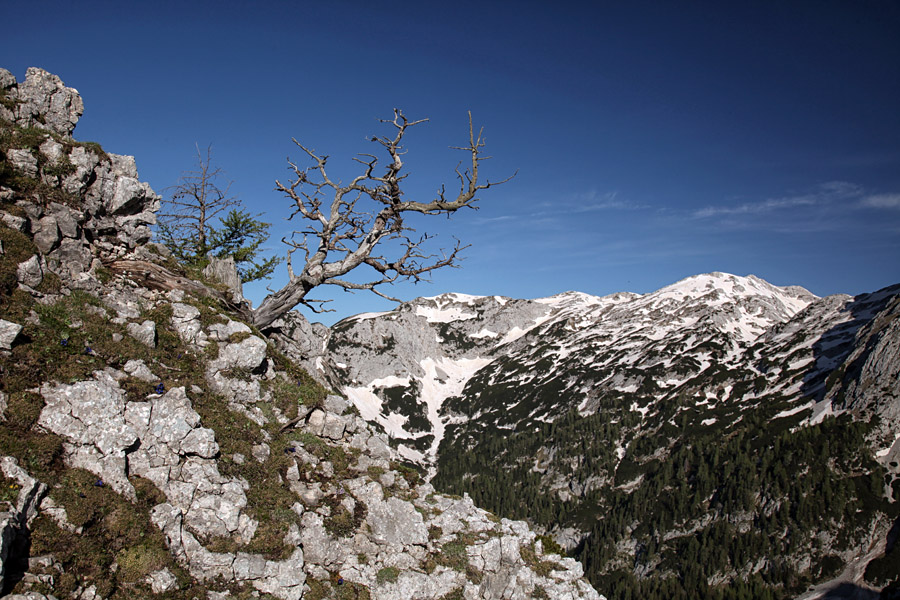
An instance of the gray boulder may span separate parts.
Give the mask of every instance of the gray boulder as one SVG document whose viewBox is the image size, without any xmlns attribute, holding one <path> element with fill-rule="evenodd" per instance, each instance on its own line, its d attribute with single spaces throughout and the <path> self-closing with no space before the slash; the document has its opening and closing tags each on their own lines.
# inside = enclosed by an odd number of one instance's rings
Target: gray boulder
<svg viewBox="0 0 900 600">
<path fill-rule="evenodd" d="M 20 283 L 33 288 L 39 285 L 43 279 L 43 269 L 38 255 L 34 255 L 17 266 L 17 279 Z"/>
<path fill-rule="evenodd" d="M 7 152 L 7 159 L 12 166 L 18 171 L 27 177 L 36 178 L 38 173 L 38 166 L 36 157 L 27 149 L 12 149 Z"/>
<path fill-rule="evenodd" d="M 34 243 L 41 252 L 45 254 L 49 253 L 56 245 L 60 239 L 60 233 L 56 218 L 50 215 L 42 217 L 39 221 L 31 223 L 34 235 Z"/>
<path fill-rule="evenodd" d="M 156 348 L 156 323 L 151 320 L 146 320 L 141 323 L 128 323 L 126 329 L 130 336 L 145 345 L 151 348 Z"/>
<path fill-rule="evenodd" d="M 23 327 L 16 323 L 0 319 L 0 350 L 10 350 L 14 341 L 21 331 Z"/>
</svg>

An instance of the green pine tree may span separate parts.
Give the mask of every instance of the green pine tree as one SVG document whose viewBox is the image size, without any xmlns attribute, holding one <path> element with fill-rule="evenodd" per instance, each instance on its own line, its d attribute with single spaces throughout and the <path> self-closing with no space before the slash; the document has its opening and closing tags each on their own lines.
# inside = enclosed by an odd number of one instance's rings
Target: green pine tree
<svg viewBox="0 0 900 600">
<path fill-rule="evenodd" d="M 270 224 L 257 220 L 253 215 L 237 208 L 241 203 L 237 198 L 228 194 L 231 183 L 222 184 L 223 171 L 211 165 L 211 147 L 207 148 L 205 157 L 197 147 L 197 169 L 183 173 L 177 184 L 170 189 L 171 195 L 163 200 L 163 211 L 159 216 L 157 239 L 170 250 L 175 258 L 186 265 L 197 268 L 204 268 L 212 258 L 234 258 L 242 283 L 270 277 L 281 259 L 277 257 L 261 257 L 263 243 L 267 240 Z M 225 216 L 221 216 L 225 210 L 230 210 Z"/>
</svg>

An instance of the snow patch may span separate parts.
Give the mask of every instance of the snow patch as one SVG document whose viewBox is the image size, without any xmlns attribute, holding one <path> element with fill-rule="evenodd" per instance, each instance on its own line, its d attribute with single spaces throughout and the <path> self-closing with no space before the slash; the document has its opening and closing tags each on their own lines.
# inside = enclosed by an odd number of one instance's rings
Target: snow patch
<svg viewBox="0 0 900 600">
<path fill-rule="evenodd" d="M 427 417 L 432 427 L 433 441 L 426 454 L 433 459 L 437 456 L 437 450 L 444 436 L 446 424 L 440 417 L 439 412 L 444 401 L 448 398 L 460 395 L 469 379 L 479 370 L 490 363 L 493 359 L 481 358 L 468 359 L 464 358 L 454 359 L 443 357 L 436 359 L 428 357 L 422 360 L 419 364 L 425 374 L 420 380 L 421 384 L 420 402 L 424 402 L 427 409 Z M 428 476 L 429 480 L 434 474 L 435 468 L 430 466 Z"/>
<path fill-rule="evenodd" d="M 811 408 L 816 404 L 813 400 L 808 402 L 797 406 L 791 409 L 785 410 L 780 412 L 772 417 L 772 421 L 773 420 L 794 415 Z"/>
<path fill-rule="evenodd" d="M 470 335 L 469 337 L 477 339 L 488 338 L 495 338 L 500 334 L 485 328 L 478 332 Z"/>
<path fill-rule="evenodd" d="M 394 311 L 386 311 L 382 312 L 372 312 L 362 313 L 348 318 L 347 320 L 363 320 L 377 318 L 386 315 L 390 314 Z"/>
<path fill-rule="evenodd" d="M 631 405 L 629 410 L 633 412 L 640 412 L 643 418 L 648 413 L 650 409 L 649 405 L 644 407 L 639 407 L 636 401 L 631 404 Z"/>
<path fill-rule="evenodd" d="M 416 315 L 425 317 L 428 323 L 449 323 L 455 321 L 469 320 L 477 317 L 477 314 L 464 312 L 463 307 L 457 306 L 450 306 L 446 308 L 432 307 L 422 306 L 420 305 L 416 307 Z"/>
</svg>

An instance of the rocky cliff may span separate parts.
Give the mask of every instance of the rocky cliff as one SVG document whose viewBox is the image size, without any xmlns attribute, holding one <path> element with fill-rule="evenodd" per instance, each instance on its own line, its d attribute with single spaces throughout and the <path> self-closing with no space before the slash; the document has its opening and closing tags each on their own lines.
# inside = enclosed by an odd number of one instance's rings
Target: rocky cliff
<svg viewBox="0 0 900 600">
<path fill-rule="evenodd" d="M 348 401 L 319 385 L 299 364 L 313 364 L 321 351 L 311 326 L 295 313 L 282 320 L 269 338 L 246 324 L 216 284 L 184 271 L 149 241 L 159 198 L 138 176 L 133 158 L 106 153 L 95 144 L 77 142 L 70 136 L 83 109 L 79 93 L 41 69 L 29 69 L 24 83 L 0 69 L 0 481 L 0 592 L 10 598 L 280 598 L 285 600 L 331 598 L 601 598 L 583 578 L 580 563 L 556 553 L 523 522 L 498 517 L 477 507 L 468 496 L 443 496 L 409 467 Z"/>
</svg>

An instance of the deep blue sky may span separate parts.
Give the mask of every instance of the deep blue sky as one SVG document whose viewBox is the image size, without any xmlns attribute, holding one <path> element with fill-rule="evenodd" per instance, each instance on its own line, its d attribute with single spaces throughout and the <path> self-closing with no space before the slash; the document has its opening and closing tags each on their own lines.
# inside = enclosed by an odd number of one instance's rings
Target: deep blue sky
<svg viewBox="0 0 900 600">
<path fill-rule="evenodd" d="M 81 92 L 86 108 L 74 137 L 99 142 L 110 152 L 134 155 L 142 178 L 163 194 L 194 161 L 195 145 L 213 145 L 214 163 L 224 169 L 242 201 L 273 223 L 272 250 L 290 229 L 288 204 L 273 189 L 275 179 L 288 179 L 286 157 L 301 159 L 292 136 L 332 158 L 333 176 L 349 180 L 355 173 L 350 156 L 376 148 L 365 137 L 388 132 L 376 123 L 400 106 L 409 117 L 431 119 L 407 134 L 408 197 L 429 199 L 443 182 L 453 186 L 453 168 L 462 156 L 447 147 L 466 143 L 468 109 L 485 131 L 490 159 L 482 173 L 497 181 L 519 170 L 514 180 L 482 194 L 481 209 L 423 221 L 421 230 L 439 234 L 437 247 L 453 244 L 453 234 L 471 245 L 460 268 L 435 272 L 432 283 L 386 290 L 407 299 L 450 291 L 535 298 L 573 289 L 599 295 L 620 291 L 649 292 L 689 275 L 717 270 L 759 276 L 779 285 L 799 284 L 820 295 L 871 291 L 900 281 L 900 3 L 892 1 L 602 2 L 90 2 L 3 2 L 0 64 L 22 80 L 29 65 L 47 69 Z M 328 322 L 357 312 L 387 309 L 391 304 L 373 295 L 325 288 L 337 313 L 314 318 Z M 245 291 L 258 305 L 266 290 L 250 285 Z M 268 283 L 280 288 L 286 274 Z"/>
</svg>

